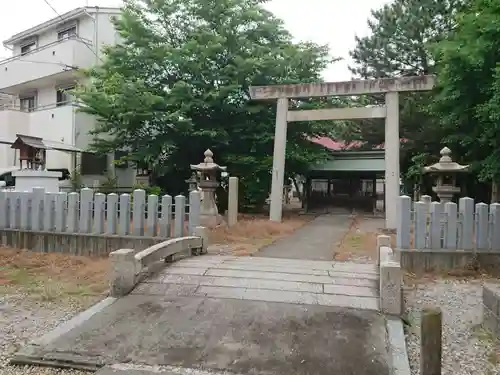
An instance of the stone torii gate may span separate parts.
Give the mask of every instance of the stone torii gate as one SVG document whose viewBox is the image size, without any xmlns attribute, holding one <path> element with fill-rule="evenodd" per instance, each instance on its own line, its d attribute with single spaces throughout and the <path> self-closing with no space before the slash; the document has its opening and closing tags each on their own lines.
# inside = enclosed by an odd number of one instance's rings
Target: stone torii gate
<svg viewBox="0 0 500 375">
<path fill-rule="evenodd" d="M 386 228 L 394 229 L 397 225 L 397 217 L 396 204 L 400 188 L 400 160 L 399 153 L 400 147 L 399 124 L 399 97 L 398 92 L 419 91 L 429 91 L 435 86 L 435 76 L 430 75 L 408 77 L 376 79 L 372 80 L 358 80 L 339 82 L 260 86 L 250 86 L 250 99 L 261 100 L 277 99 L 277 106 L 272 177 L 270 216 L 271 221 L 281 221 L 285 163 L 287 122 L 326 120 L 346 120 L 380 118 L 385 118 L 385 191 L 386 213 Z M 385 94 L 385 106 L 376 107 L 344 108 L 288 111 L 289 99 L 298 98 L 379 94 Z"/>
</svg>

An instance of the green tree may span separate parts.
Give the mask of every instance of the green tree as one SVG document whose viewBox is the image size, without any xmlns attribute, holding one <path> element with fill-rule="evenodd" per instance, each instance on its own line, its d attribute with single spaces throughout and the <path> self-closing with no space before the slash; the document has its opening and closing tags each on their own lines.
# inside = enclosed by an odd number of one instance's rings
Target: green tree
<svg viewBox="0 0 500 375">
<path fill-rule="evenodd" d="M 331 61 L 327 47 L 309 43 L 294 43 L 290 34 L 283 26 L 282 22 L 262 7 L 264 0 L 126 0 L 121 17 L 116 19 L 115 26 L 121 38 L 117 45 L 106 48 L 103 65 L 87 73 L 91 84 L 79 89 L 78 96 L 84 103 L 82 110 L 98 118 L 93 148 L 99 151 L 126 150 L 130 159 L 141 161 L 153 169 L 157 183 L 174 195 L 185 188 L 185 181 L 190 175 L 189 164 L 199 163 L 208 147 L 213 151 L 217 163 L 228 166 L 230 174 L 240 177 L 243 204 L 248 207 L 257 207 L 263 204 L 268 195 L 271 177 L 275 115 L 275 103 L 249 101 L 248 86 L 253 85 L 299 83 L 320 81 L 320 74 Z M 311 162 L 325 157 L 325 152 L 308 141 L 309 136 L 325 135 L 328 130 L 324 123 L 296 123 L 288 128 L 286 167 L 287 177 L 303 172 Z M 293 101 L 292 106 L 298 107 L 305 104 L 300 101 Z"/>
<path fill-rule="evenodd" d="M 456 25 L 454 15 L 466 5 L 466 0 L 397 0 L 371 12 L 371 18 L 368 22 L 370 32 L 369 36 L 356 38 L 356 47 L 351 53 L 354 64 L 351 70 L 355 76 L 367 79 L 372 78 L 395 77 L 431 74 L 435 73 L 435 60 L 432 53 L 433 46 L 447 36 Z M 430 162 L 431 158 L 438 155 L 442 134 L 435 117 L 429 116 L 427 108 L 432 99 L 432 93 L 400 93 L 400 136 L 407 140 L 402 146 L 402 158 L 401 169 L 407 177 L 415 181 L 419 178 L 415 172 L 422 163 Z M 367 140 L 371 145 L 383 143 L 384 139 L 384 124 L 380 121 L 367 120 L 352 125 L 348 135 L 355 139 Z M 361 100 L 361 104 L 383 104 L 384 100 L 383 96 L 374 96 Z"/>
<path fill-rule="evenodd" d="M 457 26 L 447 39 L 439 43 L 435 51 L 435 57 L 437 61 L 438 82 L 437 95 L 432 111 L 435 117 L 440 119 L 440 123 L 446 134 L 446 141 L 455 152 L 456 157 L 467 162 L 472 162 L 473 169 L 482 181 L 500 181 L 500 33 L 500 2 L 488 0 L 473 0 L 469 8 L 465 9 L 456 16 Z"/>
</svg>

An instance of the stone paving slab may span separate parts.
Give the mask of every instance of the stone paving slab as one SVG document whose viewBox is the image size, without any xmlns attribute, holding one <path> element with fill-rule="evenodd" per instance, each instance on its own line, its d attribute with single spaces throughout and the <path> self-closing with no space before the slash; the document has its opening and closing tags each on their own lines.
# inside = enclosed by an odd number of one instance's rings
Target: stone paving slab
<svg viewBox="0 0 500 375">
<path fill-rule="evenodd" d="M 227 260 L 223 262 L 213 263 L 206 264 L 202 262 L 198 263 L 189 263 L 189 268 L 213 268 L 233 270 L 248 270 L 283 273 L 293 273 L 315 275 L 327 275 L 331 272 L 353 272 L 371 275 L 378 275 L 378 271 L 374 265 L 368 264 L 351 263 L 343 264 L 340 262 L 324 262 L 327 264 L 321 264 L 322 268 L 314 264 L 310 267 L 296 262 L 280 263 L 282 262 L 264 262 L 252 260 L 257 258 L 246 258 L 249 260 Z M 176 269 L 179 268 L 183 269 L 186 268 L 185 263 L 171 266 Z"/>
<path fill-rule="evenodd" d="M 182 260 L 165 269 L 153 278 L 137 288 L 133 293 L 142 294 L 197 296 L 304 304 L 320 304 L 345 307 L 361 308 L 378 310 L 378 275 L 374 265 L 319 261 L 310 261 L 244 257 L 225 257 L 220 259 L 216 256 L 205 256 L 201 258 L 193 258 Z M 181 288 L 161 287 L 157 284 L 195 286 L 199 287 L 195 289 L 189 287 Z M 320 297 L 323 293 L 331 296 Z M 313 272 L 307 267 L 313 267 Z"/>
<path fill-rule="evenodd" d="M 285 266 L 295 268 L 325 270 L 330 270 L 334 262 L 330 260 L 328 261 L 307 260 L 303 260 L 278 258 L 269 258 L 259 257 L 254 256 L 250 257 L 236 257 L 232 259 L 226 259 L 221 263 L 229 264 L 239 264 L 237 263 L 248 265 L 248 264 L 263 265 L 270 265 L 275 267 L 280 266 Z"/>
<path fill-rule="evenodd" d="M 213 286 L 257 289 L 280 290 L 317 293 L 323 293 L 323 285 L 318 283 L 314 283 L 274 280 L 250 279 L 225 277 L 197 276 L 189 276 L 188 278 L 177 275 L 167 275 L 162 279 L 162 283 L 193 284 L 208 286 Z"/>
<path fill-rule="evenodd" d="M 375 280 L 371 280 L 363 278 L 347 278 L 327 276 L 321 276 L 298 274 L 288 274 L 284 273 L 280 275 L 255 271 L 244 271 L 216 270 L 210 270 L 206 272 L 208 276 L 241 278 L 252 279 L 282 280 L 286 281 L 297 282 L 318 283 L 323 284 L 330 284 L 364 286 L 376 288 L 377 284 Z"/>
<path fill-rule="evenodd" d="M 182 260 L 166 268 L 154 277 L 135 288 L 132 294 L 153 295 L 168 297 L 197 297 L 218 298 L 313 305 L 347 307 L 359 309 L 378 310 L 379 306 L 378 279 L 375 266 L 333 262 L 306 262 L 295 260 L 270 259 L 245 257 L 225 257 L 220 259 L 216 256 L 205 256 L 201 258 L 191 258 Z M 308 264 L 314 268 L 314 274 L 307 268 Z M 362 273 L 356 273 L 358 265 Z"/>
<path fill-rule="evenodd" d="M 193 293 L 199 296 L 248 300 L 256 301 L 289 303 L 294 304 L 315 305 L 332 306 L 372 310 L 378 310 L 378 303 L 376 298 L 366 297 L 352 295 L 339 294 L 333 295 L 291 291 L 267 290 L 262 290 L 242 288 L 235 288 L 212 286 L 201 286 Z"/>
<path fill-rule="evenodd" d="M 280 266 L 265 264 L 264 265 L 253 262 L 245 264 L 246 263 L 235 263 L 230 261 L 222 263 L 209 265 L 210 268 L 216 268 L 230 270 L 248 270 L 270 272 L 287 273 L 291 273 L 315 275 L 321 275 L 328 276 L 329 274 L 328 272 L 334 268 L 332 267 L 325 269 L 315 269 L 303 267 L 292 267 L 280 265 Z M 206 264 L 195 264 L 197 265 L 190 264 L 190 267 L 208 268 Z M 174 266 L 173 268 L 183 268 L 185 267 L 179 266 Z"/>
</svg>

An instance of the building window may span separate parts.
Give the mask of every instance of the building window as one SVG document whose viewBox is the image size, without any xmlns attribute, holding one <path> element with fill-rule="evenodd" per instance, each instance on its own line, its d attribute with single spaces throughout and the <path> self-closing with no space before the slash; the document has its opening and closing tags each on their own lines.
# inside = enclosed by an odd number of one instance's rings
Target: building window
<svg viewBox="0 0 500 375">
<path fill-rule="evenodd" d="M 127 161 L 122 161 L 121 158 L 128 156 L 129 153 L 124 151 L 115 151 L 114 157 L 115 163 L 115 167 L 118 168 L 128 168 L 129 166 L 129 162 Z"/>
<path fill-rule="evenodd" d="M 7 184 L 4 186 L 8 187 L 12 187 L 15 186 L 15 179 L 12 175 L 12 172 L 10 172 L 0 175 L 0 181 L 3 181 Z"/>
<path fill-rule="evenodd" d="M 25 55 L 31 52 L 36 49 L 36 42 L 32 41 L 34 42 L 31 42 L 22 46 L 21 47 L 21 55 Z"/>
<path fill-rule="evenodd" d="M 58 32 L 58 40 L 62 40 L 67 39 L 73 36 L 77 35 L 77 29 L 75 24 L 74 26 L 73 26 L 63 29 L 62 30 Z"/>
<path fill-rule="evenodd" d="M 72 101 L 73 99 L 72 95 L 69 93 L 76 87 L 69 87 L 62 89 L 57 89 L 56 96 L 56 105 L 59 106 L 65 105 Z"/>
<path fill-rule="evenodd" d="M 20 100 L 20 110 L 23 112 L 32 112 L 35 110 L 36 106 L 36 96 L 32 96 L 21 97 Z"/>
<path fill-rule="evenodd" d="M 106 173 L 108 165 L 107 160 L 107 155 L 96 154 L 87 152 L 83 152 L 81 156 L 81 175 L 101 175 Z"/>
</svg>

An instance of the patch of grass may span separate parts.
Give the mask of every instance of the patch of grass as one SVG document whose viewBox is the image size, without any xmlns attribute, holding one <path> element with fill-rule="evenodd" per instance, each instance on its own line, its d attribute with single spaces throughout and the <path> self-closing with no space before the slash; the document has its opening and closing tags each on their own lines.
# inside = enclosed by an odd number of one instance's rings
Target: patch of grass
<svg viewBox="0 0 500 375">
<path fill-rule="evenodd" d="M 340 242 L 333 245 L 333 251 L 335 260 L 341 261 L 354 260 L 357 258 L 366 258 L 374 260 L 376 257 L 376 251 L 377 237 L 381 232 L 373 230 L 363 230 L 363 218 L 359 218 L 354 216 L 350 218 L 349 227 Z"/>
<path fill-rule="evenodd" d="M 368 260 L 374 261 L 376 257 L 377 236 L 383 234 L 387 235 L 384 230 L 384 220 L 380 218 L 367 217 L 355 215 L 351 215 L 348 219 L 348 227 L 340 241 L 336 243 L 332 244 L 332 251 L 334 255 L 334 259 L 340 261 L 354 261 L 362 259 L 364 262 Z M 395 235 L 390 235 L 393 247 L 395 244 Z"/>
<path fill-rule="evenodd" d="M 261 215 L 239 215 L 237 224 L 231 227 L 223 226 L 218 227 L 212 230 L 210 234 L 210 241 L 212 244 L 227 245 L 231 248 L 234 255 L 251 255 L 263 247 L 269 245 L 279 239 L 289 235 L 302 226 L 313 219 L 313 216 L 290 215 L 285 217 L 281 223 L 271 222 L 267 216 Z"/>
<path fill-rule="evenodd" d="M 492 342 L 494 341 L 494 338 L 491 332 L 483 327 L 481 323 L 479 323 L 472 326 L 471 330 L 473 334 L 477 339 L 481 341 Z"/>
<path fill-rule="evenodd" d="M 363 236 L 360 234 L 350 234 L 345 240 L 345 246 L 347 246 L 352 248 L 359 249 L 363 244 L 364 236 Z"/>
<path fill-rule="evenodd" d="M 414 312 L 414 311 L 407 312 L 404 317 L 408 323 L 409 324 L 404 324 L 404 328 L 406 332 L 413 334 L 419 335 L 420 331 L 420 319 L 421 321 L 420 313 Z"/>
<path fill-rule="evenodd" d="M 420 285 L 429 283 L 444 279 L 455 280 L 465 280 L 481 282 L 483 280 L 488 280 L 490 283 L 492 275 L 485 271 L 472 265 L 467 265 L 464 267 L 442 272 L 434 271 L 436 272 L 429 272 L 422 274 L 416 274 L 408 272 L 405 272 L 404 277 L 404 285 L 410 288 L 414 288 Z"/>
<path fill-rule="evenodd" d="M 17 290 L 44 301 L 53 301 L 67 298 L 80 299 L 99 296 L 106 292 L 108 287 L 108 260 L 103 258 L 92 258 L 55 253 L 43 253 L 14 249 L 0 248 L 0 293 L 6 293 Z"/>
<path fill-rule="evenodd" d="M 485 342 L 492 345 L 492 348 L 488 352 L 486 356 L 489 363 L 493 366 L 497 366 L 500 362 L 500 342 L 493 334 L 490 330 L 484 328 L 481 324 L 476 324 L 472 329 L 473 335 L 480 341 Z"/>
<path fill-rule="evenodd" d="M 70 282 L 66 282 L 54 279 L 49 275 L 33 275 L 28 270 L 11 267 L 1 267 L 0 272 L 4 281 L 4 287 L 9 288 L 21 288 L 26 293 L 43 301 L 52 301 L 67 297 L 86 297 L 95 296 L 99 294 L 94 291 L 86 285 L 80 285 Z"/>
</svg>

